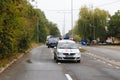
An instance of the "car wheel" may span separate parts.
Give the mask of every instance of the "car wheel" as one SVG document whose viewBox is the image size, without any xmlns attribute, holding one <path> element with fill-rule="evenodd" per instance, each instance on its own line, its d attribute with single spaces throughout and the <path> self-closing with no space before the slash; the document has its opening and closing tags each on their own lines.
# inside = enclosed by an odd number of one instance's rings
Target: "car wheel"
<svg viewBox="0 0 120 80">
<path fill-rule="evenodd" d="M 58 60 L 54 55 L 54 59 L 57 64 Z"/>
<path fill-rule="evenodd" d="M 49 49 L 49 46 L 48 47 Z"/>
<path fill-rule="evenodd" d="M 56 60 L 56 57 L 54 55 L 54 60 Z"/>
<path fill-rule="evenodd" d="M 59 61 L 56 57 L 56 63 L 60 62 Z"/>
</svg>

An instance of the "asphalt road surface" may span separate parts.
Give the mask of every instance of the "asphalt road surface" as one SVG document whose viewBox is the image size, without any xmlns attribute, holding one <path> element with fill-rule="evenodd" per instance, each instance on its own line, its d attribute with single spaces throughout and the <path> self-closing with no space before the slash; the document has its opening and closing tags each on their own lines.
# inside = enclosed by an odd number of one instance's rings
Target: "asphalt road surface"
<svg viewBox="0 0 120 80">
<path fill-rule="evenodd" d="M 29 55 L 27 55 L 23 58 L 18 61 L 11 66 L 1 74 L 0 75 L 0 80 L 120 80 L 120 70 L 119 66 L 114 65 L 107 62 L 102 59 L 98 58 L 96 58 L 96 56 L 89 55 L 88 53 L 82 53 L 82 59 L 81 63 L 69 62 L 62 62 L 56 63 L 53 59 L 53 49 L 49 48 L 46 47 L 48 46 L 40 46 L 36 48 L 35 48 L 31 51 Z M 99 54 L 99 51 L 98 52 Z"/>
<path fill-rule="evenodd" d="M 119 65 L 120 67 L 120 50 L 118 49 L 113 49 L 101 47 L 98 46 L 94 47 L 85 46 L 82 48 L 84 48 L 89 52 L 92 54 L 94 55 L 92 56 L 100 56 L 101 58 L 105 58 L 105 59 L 115 63 Z"/>
</svg>

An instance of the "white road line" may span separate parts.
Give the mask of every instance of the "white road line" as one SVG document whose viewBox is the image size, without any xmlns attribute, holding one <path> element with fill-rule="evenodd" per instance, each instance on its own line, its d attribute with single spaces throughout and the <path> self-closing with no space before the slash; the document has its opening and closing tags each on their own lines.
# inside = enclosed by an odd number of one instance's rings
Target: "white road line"
<svg viewBox="0 0 120 80">
<path fill-rule="evenodd" d="M 100 62 L 101 60 L 100 59 L 96 60 Z"/>
<path fill-rule="evenodd" d="M 111 66 L 113 65 L 108 63 L 107 65 Z"/>
<path fill-rule="evenodd" d="M 93 57 L 94 60 L 99 61 L 103 63 L 108 65 L 109 66 L 115 66 L 113 67 L 118 66 L 119 66 L 118 69 L 120 69 L 120 64 L 118 64 L 119 62 L 114 61 L 116 60 L 111 60 L 111 59 L 100 56 L 92 54 L 93 53 L 88 52 L 88 53 L 85 54 L 88 55 L 91 57 Z"/>
<path fill-rule="evenodd" d="M 59 61 L 58 64 L 61 64 Z"/>
<path fill-rule="evenodd" d="M 104 62 L 103 60 L 102 63 L 106 64 L 105 60 Z"/>
<path fill-rule="evenodd" d="M 65 76 L 66 76 L 68 80 L 73 80 L 69 74 L 65 74 Z"/>
<path fill-rule="evenodd" d="M 117 66 L 114 68 L 119 69 L 120 69 L 120 67 Z"/>
<path fill-rule="evenodd" d="M 0 68 L 0 73 L 2 73 L 5 69 L 6 68 Z"/>
</svg>

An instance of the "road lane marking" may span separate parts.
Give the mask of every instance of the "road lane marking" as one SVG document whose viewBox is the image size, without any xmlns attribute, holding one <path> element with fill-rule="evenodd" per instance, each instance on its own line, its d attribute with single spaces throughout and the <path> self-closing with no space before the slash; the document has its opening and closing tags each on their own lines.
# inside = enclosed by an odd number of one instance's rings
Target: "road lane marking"
<svg viewBox="0 0 120 80">
<path fill-rule="evenodd" d="M 59 61 L 58 64 L 61 64 Z"/>
<path fill-rule="evenodd" d="M 105 61 L 101 61 L 105 64 L 107 63 Z"/>
<path fill-rule="evenodd" d="M 96 60 L 100 62 L 101 60 L 100 59 Z"/>
<path fill-rule="evenodd" d="M 108 64 L 106 65 L 111 66 L 113 65 L 108 63 Z"/>
<path fill-rule="evenodd" d="M 119 69 L 120 69 L 120 67 L 117 66 L 114 68 Z"/>
<path fill-rule="evenodd" d="M 93 57 L 93 59 L 95 59 L 96 60 L 96 59 L 100 59 L 101 61 L 99 61 L 110 66 L 119 66 L 120 69 L 120 62 L 116 62 L 115 60 L 113 60 L 106 57 L 99 56 L 92 53 L 90 53 L 90 52 L 86 53 L 87 55 L 89 55 L 90 57 Z M 110 64 L 107 64 L 107 63 L 110 63 Z M 99 60 L 97 60 L 98 62 Z M 97 58 L 95 59 L 95 58 Z"/>
<path fill-rule="evenodd" d="M 65 76 L 66 76 L 68 80 L 73 80 L 69 74 L 65 74 Z"/>
</svg>

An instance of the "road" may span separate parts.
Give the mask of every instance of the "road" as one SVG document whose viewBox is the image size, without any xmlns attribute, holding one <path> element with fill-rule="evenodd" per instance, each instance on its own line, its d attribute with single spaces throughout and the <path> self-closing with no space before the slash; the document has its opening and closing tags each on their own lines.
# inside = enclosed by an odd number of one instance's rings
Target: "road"
<svg viewBox="0 0 120 80">
<path fill-rule="evenodd" d="M 93 55 L 91 56 L 95 56 L 93 57 L 98 56 L 103 59 L 107 59 L 105 60 L 114 64 L 116 64 L 120 66 L 120 49 L 116 49 L 106 48 L 98 46 L 94 47 L 85 46 L 82 48 L 84 48 L 89 52 Z"/>
<path fill-rule="evenodd" d="M 30 50 L 30 54 L 27 55 L 15 63 L 6 70 L 0 75 L 0 80 L 120 80 L 120 70 L 119 66 L 115 65 L 105 61 L 102 59 L 98 58 L 95 56 L 91 55 L 87 53 L 82 53 L 82 59 L 81 63 L 69 62 L 56 63 L 53 59 L 53 49 L 49 48 L 48 48 L 45 46 L 41 46 L 34 48 L 31 52 Z M 89 49 L 90 51 L 90 46 Z M 98 52 L 99 54 L 99 51 Z"/>
</svg>

